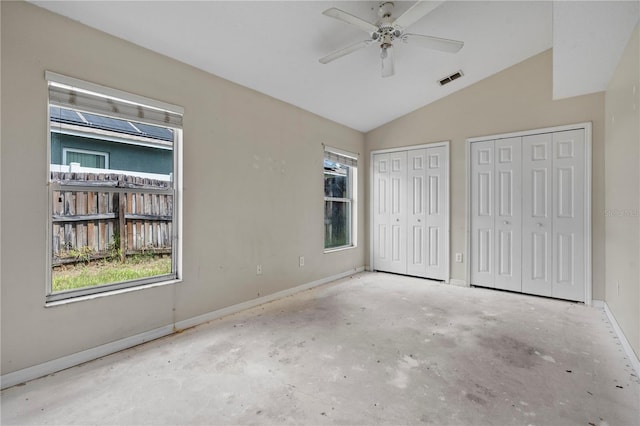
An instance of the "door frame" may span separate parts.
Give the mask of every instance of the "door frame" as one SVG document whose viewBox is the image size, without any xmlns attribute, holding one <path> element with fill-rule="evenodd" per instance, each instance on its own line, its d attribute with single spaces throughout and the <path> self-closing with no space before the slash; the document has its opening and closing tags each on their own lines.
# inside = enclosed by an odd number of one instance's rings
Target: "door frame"
<svg viewBox="0 0 640 426">
<path fill-rule="evenodd" d="M 475 142 L 516 137 L 521 137 L 546 133 L 552 133 L 571 130 L 584 130 L 585 138 L 585 186 L 584 211 L 585 215 L 584 228 L 584 235 L 585 239 L 584 250 L 585 285 L 584 304 L 590 307 L 593 303 L 592 293 L 592 122 L 583 122 L 581 123 L 528 130 L 469 138 L 466 141 L 465 153 L 466 157 L 466 180 L 465 213 L 466 221 L 465 225 L 466 231 L 466 245 L 465 249 L 467 254 L 466 271 L 466 284 L 471 286 L 471 264 L 470 260 L 471 246 L 471 189 L 472 185 L 471 164 L 471 144 Z"/>
<path fill-rule="evenodd" d="M 374 178 L 374 155 L 394 152 L 428 148 L 445 147 L 447 155 L 447 167 L 446 180 L 444 187 L 445 200 L 444 204 L 447 208 L 447 212 L 445 216 L 445 231 L 446 237 L 444 241 L 445 251 L 444 249 L 445 277 L 444 283 L 450 283 L 450 240 L 451 236 L 450 227 L 450 217 L 451 213 L 450 196 L 451 162 L 450 145 L 450 140 L 444 141 L 416 145 L 404 146 L 394 148 L 382 149 L 370 151 L 369 160 L 369 240 L 369 270 L 374 271 L 374 229 L 373 218 L 374 208 L 373 204 L 374 196 L 374 190 L 373 186 Z"/>
</svg>

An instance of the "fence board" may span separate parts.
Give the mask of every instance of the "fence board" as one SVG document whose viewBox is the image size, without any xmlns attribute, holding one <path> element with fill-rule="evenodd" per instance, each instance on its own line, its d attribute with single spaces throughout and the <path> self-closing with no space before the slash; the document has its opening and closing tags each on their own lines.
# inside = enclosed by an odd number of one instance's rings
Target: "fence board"
<svg viewBox="0 0 640 426">
<path fill-rule="evenodd" d="M 75 215 L 75 197 L 73 193 L 69 192 L 65 192 L 63 193 L 64 199 L 64 211 L 63 209 L 64 214 L 69 215 Z"/>
<path fill-rule="evenodd" d="M 86 225 L 83 223 L 79 223 L 76 227 L 76 237 L 77 239 L 76 246 L 79 250 L 80 249 L 86 246 L 85 231 Z"/>
<path fill-rule="evenodd" d="M 98 224 L 99 231 L 98 252 L 102 252 L 106 250 L 107 246 L 105 242 L 107 238 L 107 224 L 103 221 L 99 221 Z"/>
<path fill-rule="evenodd" d="M 61 194 L 60 191 L 54 191 L 53 194 L 53 214 L 62 214 L 64 211 L 64 199 Z"/>
<path fill-rule="evenodd" d="M 120 242 L 121 253 L 132 254 L 142 251 L 152 250 L 158 253 L 170 253 L 172 244 L 171 223 L 172 219 L 173 195 L 164 194 L 129 192 L 107 192 L 97 186 L 95 190 L 75 190 L 70 186 L 52 192 L 52 241 L 53 265 L 72 262 L 69 252 L 73 250 L 79 251 L 93 259 L 97 259 L 112 256 L 112 244 L 119 236 Z M 119 187 L 170 189 L 170 183 L 151 179 L 106 173 L 97 174 L 52 172 L 52 181 L 65 184 L 72 183 L 86 185 L 112 183 Z"/>
<path fill-rule="evenodd" d="M 96 214 L 97 212 L 97 198 L 98 194 L 95 192 L 88 192 L 87 195 L 88 195 L 88 199 L 87 204 L 88 204 L 88 208 L 86 212 L 88 214 Z"/>
<path fill-rule="evenodd" d="M 76 214 L 82 215 L 86 215 L 87 211 L 86 205 L 87 203 L 87 197 L 86 192 L 80 192 L 76 193 Z"/>
<path fill-rule="evenodd" d="M 87 246 L 91 248 L 94 251 L 98 251 L 97 248 L 98 248 L 96 242 L 97 244 L 95 233 L 95 221 L 90 221 L 87 225 Z"/>
<path fill-rule="evenodd" d="M 56 224 L 54 224 L 52 228 L 52 232 L 53 236 L 52 241 L 52 251 L 54 255 L 54 256 L 58 256 L 60 252 L 60 225 Z"/>
</svg>

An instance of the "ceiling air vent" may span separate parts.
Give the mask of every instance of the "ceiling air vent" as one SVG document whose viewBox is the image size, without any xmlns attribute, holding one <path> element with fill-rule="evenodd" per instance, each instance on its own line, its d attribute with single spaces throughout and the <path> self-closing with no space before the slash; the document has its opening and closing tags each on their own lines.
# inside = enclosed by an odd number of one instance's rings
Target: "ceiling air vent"
<svg viewBox="0 0 640 426">
<path fill-rule="evenodd" d="M 463 76 L 463 74 L 461 70 L 460 70 L 444 78 L 439 81 L 440 85 L 442 86 L 451 82 Z"/>
</svg>

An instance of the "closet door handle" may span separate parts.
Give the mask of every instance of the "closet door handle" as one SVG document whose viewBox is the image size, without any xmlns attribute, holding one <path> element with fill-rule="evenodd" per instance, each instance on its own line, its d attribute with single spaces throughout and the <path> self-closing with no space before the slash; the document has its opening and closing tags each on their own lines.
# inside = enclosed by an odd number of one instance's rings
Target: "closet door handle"
<svg viewBox="0 0 640 426">
<path fill-rule="evenodd" d="M 540 222 L 538 222 L 537 225 L 538 227 L 542 227 L 544 225 Z"/>
<path fill-rule="evenodd" d="M 418 219 L 417 222 L 420 223 L 421 221 L 421 219 Z"/>
<path fill-rule="evenodd" d="M 508 225 L 511 223 L 509 221 L 505 220 L 504 219 L 504 223 L 503 221 L 504 225 Z"/>
</svg>

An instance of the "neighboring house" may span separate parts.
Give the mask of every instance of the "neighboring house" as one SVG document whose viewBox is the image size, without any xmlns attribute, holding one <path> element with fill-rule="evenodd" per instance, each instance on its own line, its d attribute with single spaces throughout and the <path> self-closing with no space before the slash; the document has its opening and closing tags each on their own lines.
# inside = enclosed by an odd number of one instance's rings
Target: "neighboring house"
<svg viewBox="0 0 640 426">
<path fill-rule="evenodd" d="M 172 149 L 174 137 L 171 129 L 139 123 L 51 106 L 50 110 L 51 130 L 51 164 L 67 166 L 73 163 L 79 163 L 81 167 L 161 174 L 167 175 L 172 173 L 173 167 Z"/>
</svg>

